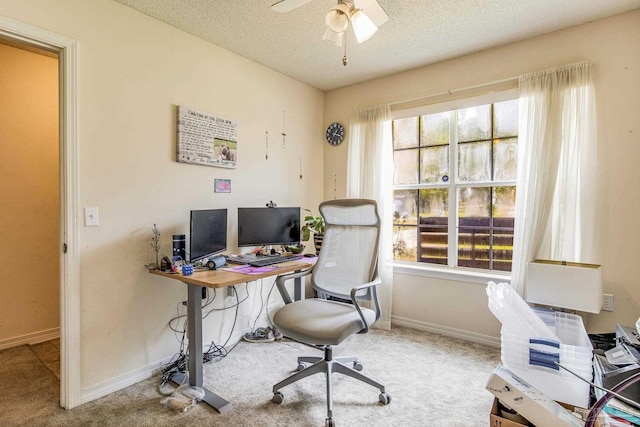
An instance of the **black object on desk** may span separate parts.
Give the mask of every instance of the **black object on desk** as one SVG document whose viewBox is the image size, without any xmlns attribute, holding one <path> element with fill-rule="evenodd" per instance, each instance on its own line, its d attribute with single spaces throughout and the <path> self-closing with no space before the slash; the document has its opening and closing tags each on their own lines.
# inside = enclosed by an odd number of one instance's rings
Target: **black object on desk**
<svg viewBox="0 0 640 427">
<path fill-rule="evenodd" d="M 601 350 L 606 350 L 603 355 L 601 351 L 594 350 L 594 375 L 596 384 L 607 389 L 612 389 L 627 378 L 640 372 L 640 342 L 638 339 L 638 332 L 633 328 L 620 325 L 616 325 L 615 340 L 611 342 L 611 334 L 605 334 L 605 338 L 609 341 Z M 635 382 L 618 393 L 623 396 L 637 402 L 640 398 L 640 382 Z"/>
<path fill-rule="evenodd" d="M 608 362 L 606 357 L 595 353 L 594 358 L 594 372 L 596 379 L 596 384 L 610 390 L 627 378 L 640 372 L 640 365 L 636 364 L 625 365 L 621 366 L 612 364 Z M 640 383 L 636 382 L 618 393 L 622 396 L 638 402 L 640 395 Z"/>
</svg>

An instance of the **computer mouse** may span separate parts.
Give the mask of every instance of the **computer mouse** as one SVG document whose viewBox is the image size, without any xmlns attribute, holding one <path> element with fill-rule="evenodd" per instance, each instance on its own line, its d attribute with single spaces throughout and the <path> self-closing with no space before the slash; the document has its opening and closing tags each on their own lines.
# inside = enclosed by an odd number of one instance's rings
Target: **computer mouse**
<svg viewBox="0 0 640 427">
<path fill-rule="evenodd" d="M 304 254 L 304 257 L 316 257 L 316 255 L 311 253 L 306 253 L 308 254 Z"/>
</svg>

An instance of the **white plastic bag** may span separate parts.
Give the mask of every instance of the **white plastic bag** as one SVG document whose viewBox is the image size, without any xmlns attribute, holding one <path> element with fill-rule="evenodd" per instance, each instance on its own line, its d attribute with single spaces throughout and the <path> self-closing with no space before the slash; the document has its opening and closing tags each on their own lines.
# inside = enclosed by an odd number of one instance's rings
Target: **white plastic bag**
<svg viewBox="0 0 640 427">
<path fill-rule="evenodd" d="M 556 335 L 533 310 L 513 289 L 508 283 L 497 283 L 490 281 L 487 286 L 488 304 L 490 310 L 502 324 L 503 331 L 513 334 L 539 338 L 551 339 L 559 342 L 560 341 Z"/>
<path fill-rule="evenodd" d="M 195 405 L 204 398 L 205 392 L 201 387 L 191 386 L 187 384 L 183 384 L 176 389 L 171 395 L 161 400 L 160 403 L 169 408 L 181 412 L 185 412 Z"/>
</svg>

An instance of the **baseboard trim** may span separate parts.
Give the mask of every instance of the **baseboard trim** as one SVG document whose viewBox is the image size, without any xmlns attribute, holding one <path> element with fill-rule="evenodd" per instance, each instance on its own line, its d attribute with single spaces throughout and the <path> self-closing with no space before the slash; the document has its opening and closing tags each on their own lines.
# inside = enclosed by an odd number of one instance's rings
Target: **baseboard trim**
<svg viewBox="0 0 640 427">
<path fill-rule="evenodd" d="M 97 385 L 81 391 L 80 400 L 80 405 L 87 403 L 115 392 L 144 380 L 148 379 L 160 371 L 162 365 L 170 361 L 170 357 L 169 359 L 157 362 L 142 368 L 130 371 Z"/>
<path fill-rule="evenodd" d="M 391 315 L 391 324 L 401 326 L 451 337 L 485 345 L 493 347 L 500 347 L 500 339 L 495 337 L 475 333 L 463 330 L 425 322 L 415 320 Z"/>
<path fill-rule="evenodd" d="M 0 350 L 2 350 L 27 344 L 27 345 L 39 343 L 55 339 L 60 338 L 60 327 L 49 329 L 28 334 L 3 340 L 0 340 Z"/>
</svg>

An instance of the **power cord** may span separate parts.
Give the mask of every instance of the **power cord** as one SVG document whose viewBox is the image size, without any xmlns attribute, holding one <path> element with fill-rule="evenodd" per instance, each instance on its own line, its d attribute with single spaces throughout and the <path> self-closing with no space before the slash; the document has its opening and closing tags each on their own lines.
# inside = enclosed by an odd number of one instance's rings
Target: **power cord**
<svg viewBox="0 0 640 427">
<path fill-rule="evenodd" d="M 257 316 L 253 319 L 253 323 L 252 327 L 251 332 L 254 332 L 256 328 L 255 327 L 258 320 L 262 314 L 263 308 L 266 313 L 267 319 L 269 323 L 273 329 L 277 329 L 273 322 L 269 313 L 269 308 L 268 304 L 270 300 L 271 296 L 276 284 L 275 279 L 271 285 L 265 302 L 263 295 L 262 288 L 260 291 L 260 295 L 261 303 L 260 310 Z M 264 285 L 263 279 L 261 279 L 261 289 Z"/>
<path fill-rule="evenodd" d="M 239 300 L 238 293 L 234 285 L 234 294 L 236 299 L 236 303 L 232 306 L 226 307 L 222 309 L 218 309 L 217 311 L 220 311 L 235 307 L 235 311 L 233 324 L 230 332 L 225 342 L 222 346 L 216 345 L 213 340 L 208 350 L 203 354 L 203 362 L 205 363 L 209 362 L 215 358 L 218 360 L 220 360 L 228 355 L 235 347 L 237 343 L 234 346 L 227 350 L 226 347 L 232 337 L 237 323 L 239 306 L 242 301 Z M 247 291 L 247 297 L 244 298 L 243 301 L 247 299 L 249 295 Z M 212 309 L 208 314 L 216 309 Z"/>
<path fill-rule="evenodd" d="M 177 304 L 177 315 L 168 322 L 168 327 L 176 334 L 176 338 L 181 335 L 178 340 L 180 344 L 179 353 L 173 356 L 170 361 L 161 366 L 161 370 L 162 374 L 159 388 L 159 392 L 164 395 L 170 395 L 173 391 L 167 392 L 162 389 L 171 379 L 173 375 L 179 372 L 184 374 L 188 369 L 188 349 L 185 349 L 185 343 L 187 328 L 186 314 L 180 314 L 180 306 L 184 304 L 181 302 Z M 223 311 L 228 309 L 235 308 L 234 321 L 230 333 L 225 342 L 222 346 L 216 344 L 212 341 L 207 351 L 203 353 L 203 363 L 207 363 L 215 359 L 220 360 L 228 355 L 235 347 L 237 343 L 229 349 L 226 348 L 234 332 L 238 317 L 239 304 L 249 298 L 248 290 L 247 296 L 240 301 L 237 290 L 233 285 L 236 301 L 234 305 L 218 309 L 212 309 L 202 316 L 203 319 L 215 311 Z M 214 288 L 213 291 L 208 293 L 207 298 L 202 307 L 204 308 L 213 303 L 217 295 Z M 183 328 L 179 330 L 177 323 L 184 318 Z M 184 378 L 188 378 L 185 374 Z"/>
<path fill-rule="evenodd" d="M 253 323 L 251 328 L 251 332 L 254 332 L 256 328 L 255 327 L 257 322 L 261 315 L 264 308 L 265 308 L 265 304 L 263 296 L 264 281 L 262 280 L 264 279 L 260 279 L 260 292 L 259 290 L 260 298 L 260 308 L 259 312 L 253 321 Z"/>
<path fill-rule="evenodd" d="M 167 392 L 162 389 L 171 379 L 176 372 L 185 373 L 187 370 L 188 357 L 181 347 L 179 354 L 174 355 L 171 361 L 163 365 L 161 368 L 162 373 L 161 380 L 159 387 L 159 392 L 166 396 L 170 395 L 174 390 Z M 188 377 L 185 374 L 183 381 Z"/>
</svg>

